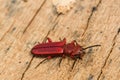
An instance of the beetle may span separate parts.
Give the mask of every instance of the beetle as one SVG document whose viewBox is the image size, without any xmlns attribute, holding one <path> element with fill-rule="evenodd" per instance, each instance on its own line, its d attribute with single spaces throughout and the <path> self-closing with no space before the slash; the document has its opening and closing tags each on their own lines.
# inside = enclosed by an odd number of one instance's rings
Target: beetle
<svg viewBox="0 0 120 80">
<path fill-rule="evenodd" d="M 84 57 L 85 52 L 84 51 L 85 49 L 97 46 L 101 46 L 99 45 L 95 45 L 84 48 L 81 47 L 83 46 L 80 46 L 74 39 L 71 43 L 67 43 L 66 45 L 66 39 L 65 37 L 62 41 L 56 42 L 51 42 L 53 41 L 49 38 L 47 38 L 48 42 L 40 43 L 36 45 L 31 49 L 31 53 L 35 55 L 38 55 L 42 57 L 47 57 L 37 65 L 36 68 L 43 62 L 46 60 L 50 59 L 54 57 L 62 57 L 60 61 L 61 64 L 61 62 L 63 57 L 67 56 L 70 57 L 70 58 L 75 60 L 75 62 L 73 64 L 72 68 L 73 68 L 75 63 L 78 58 L 81 59 L 82 59 L 83 55 Z"/>
</svg>

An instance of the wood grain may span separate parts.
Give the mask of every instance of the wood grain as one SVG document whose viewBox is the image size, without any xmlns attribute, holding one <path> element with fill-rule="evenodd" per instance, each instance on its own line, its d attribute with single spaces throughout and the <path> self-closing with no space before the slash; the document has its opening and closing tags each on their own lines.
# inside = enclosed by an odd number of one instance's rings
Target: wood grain
<svg viewBox="0 0 120 80">
<path fill-rule="evenodd" d="M 30 0 L 0 0 L 0 80 L 120 80 L 120 24 L 120 0 L 94 0 L 96 1 L 88 0 L 77 0 L 77 2 L 74 6 L 68 13 L 64 14 L 57 14 L 55 7 L 53 5 L 51 0 L 34 0 L 36 1 Z M 35 68 L 38 63 L 44 59 L 39 57 L 34 57 L 30 52 L 31 48 L 38 42 L 45 41 L 46 37 L 50 37 L 54 41 L 59 41 L 59 38 L 64 39 L 62 38 L 66 37 L 68 43 L 75 39 L 81 46 L 85 47 L 96 44 L 100 44 L 102 47 L 97 47 L 86 50 L 86 54 L 82 60 L 78 60 L 73 70 L 70 69 L 74 61 L 67 57 L 63 59 L 60 68 L 58 65 L 60 58 L 55 58 L 48 61 L 42 64 L 36 69 Z"/>
</svg>

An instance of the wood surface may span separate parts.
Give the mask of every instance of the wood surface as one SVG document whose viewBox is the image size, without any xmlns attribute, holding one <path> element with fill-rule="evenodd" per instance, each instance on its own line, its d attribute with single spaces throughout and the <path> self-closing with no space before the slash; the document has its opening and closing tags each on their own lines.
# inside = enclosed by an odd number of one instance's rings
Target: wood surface
<svg viewBox="0 0 120 80">
<path fill-rule="evenodd" d="M 120 29 L 120 0 L 78 0 L 74 6 L 70 11 L 65 14 L 57 14 L 55 7 L 51 0 L 0 0 L 0 80 L 120 80 L 120 33 L 119 35 Z M 78 60 L 74 67 L 72 71 L 71 68 L 74 61 L 67 57 L 63 59 L 60 68 L 58 65 L 60 58 L 49 59 L 51 60 L 42 63 L 38 68 L 34 69 L 38 63 L 44 59 L 39 57 L 33 57 L 30 51 L 33 46 L 39 42 L 45 41 L 46 37 L 50 37 L 54 41 L 59 41 L 60 37 L 62 40 L 64 37 L 67 39 L 67 43 L 71 42 L 72 40 L 76 40 L 81 46 L 86 47 L 91 45 L 100 44 L 102 47 L 96 47 L 86 50 L 86 53 L 82 60 Z"/>
</svg>

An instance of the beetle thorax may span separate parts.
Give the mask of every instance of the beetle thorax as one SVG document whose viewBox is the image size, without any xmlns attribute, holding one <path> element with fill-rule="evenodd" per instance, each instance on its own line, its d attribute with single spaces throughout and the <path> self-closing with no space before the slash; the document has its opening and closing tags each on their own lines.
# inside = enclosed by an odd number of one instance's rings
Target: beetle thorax
<svg viewBox="0 0 120 80">
<path fill-rule="evenodd" d="M 70 44 L 66 44 L 64 48 L 64 52 L 66 55 L 71 57 L 72 58 L 81 58 L 84 54 L 84 53 L 80 45 L 76 45 L 72 43 L 68 43 Z"/>
<path fill-rule="evenodd" d="M 67 55 L 71 55 L 72 53 L 72 51 L 73 53 L 75 49 L 75 45 L 73 45 L 69 43 L 70 44 L 66 44 L 64 47 L 64 53 Z"/>
</svg>

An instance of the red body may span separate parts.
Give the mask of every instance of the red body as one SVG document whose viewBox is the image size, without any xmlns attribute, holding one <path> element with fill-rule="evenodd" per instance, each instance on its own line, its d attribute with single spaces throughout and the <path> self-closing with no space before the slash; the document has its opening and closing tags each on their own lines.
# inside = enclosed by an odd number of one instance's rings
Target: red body
<svg viewBox="0 0 120 80">
<path fill-rule="evenodd" d="M 32 53 L 32 54 L 36 55 L 40 55 L 42 57 L 54 57 L 61 56 L 59 57 L 67 56 L 71 57 L 73 59 L 80 58 L 81 59 L 83 57 L 84 53 L 82 47 L 78 44 L 76 43 L 75 45 L 75 41 L 73 41 L 70 43 L 66 44 L 66 39 L 62 40 L 64 41 L 56 42 L 52 42 L 50 38 L 48 38 L 48 42 L 46 43 L 37 44 L 37 45 L 33 47 L 31 51 Z"/>
</svg>

